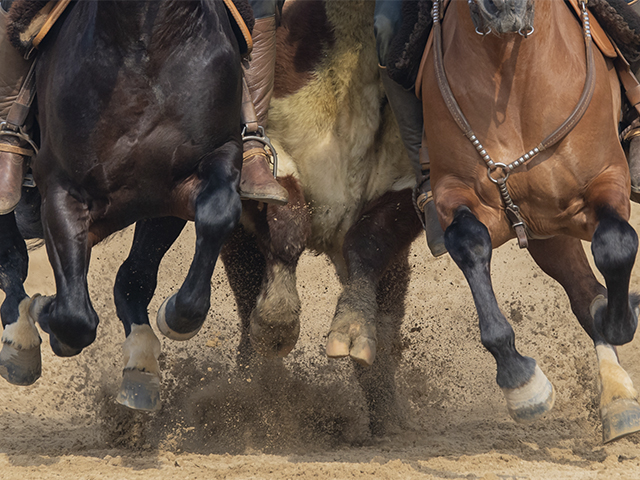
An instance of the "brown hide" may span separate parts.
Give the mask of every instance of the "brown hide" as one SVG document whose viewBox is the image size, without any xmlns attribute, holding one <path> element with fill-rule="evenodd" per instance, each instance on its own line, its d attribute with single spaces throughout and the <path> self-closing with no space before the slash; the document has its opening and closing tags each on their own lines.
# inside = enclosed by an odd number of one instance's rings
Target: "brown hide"
<svg viewBox="0 0 640 480">
<path fill-rule="evenodd" d="M 585 48 L 580 25 L 563 1 L 537 1 L 535 12 L 535 33 L 526 39 L 516 34 L 479 36 L 475 32 L 466 2 L 453 2 L 443 22 L 443 44 L 445 71 L 455 96 L 473 130 L 495 162 L 510 163 L 536 146 L 568 117 L 578 102 L 585 80 Z M 567 234 L 589 240 L 596 225 L 595 211 L 603 204 L 611 204 L 624 219 L 629 217 L 629 180 L 625 157 L 616 136 L 620 97 L 615 71 L 595 47 L 596 89 L 587 112 L 572 132 L 558 144 L 513 172 L 507 183 L 511 195 L 532 231 L 540 235 Z M 497 187 L 488 180 L 485 163 L 455 123 L 441 96 L 434 75 L 432 50 L 426 64 L 422 87 L 427 142 L 431 158 L 432 183 L 441 222 L 445 228 L 449 225 L 457 208 L 466 204 L 489 229 L 494 247 L 515 236 L 503 211 L 503 203 Z"/>
<path fill-rule="evenodd" d="M 277 57 L 275 71 L 274 96 L 278 98 L 294 93 L 309 81 L 322 58 L 323 52 L 334 44 L 333 32 L 328 22 L 323 1 L 317 0 L 310 0 L 301 2 L 285 2 L 281 23 L 277 31 Z"/>
</svg>

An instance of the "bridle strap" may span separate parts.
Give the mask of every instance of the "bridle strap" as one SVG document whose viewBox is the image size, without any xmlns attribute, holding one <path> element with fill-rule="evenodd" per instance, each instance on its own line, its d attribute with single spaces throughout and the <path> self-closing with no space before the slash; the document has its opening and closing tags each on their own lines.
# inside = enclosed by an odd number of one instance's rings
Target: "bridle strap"
<svg viewBox="0 0 640 480">
<path fill-rule="evenodd" d="M 434 61 L 435 75 L 441 95 L 451 115 L 460 129 L 476 149 L 488 167 L 488 175 L 491 180 L 498 185 L 509 218 L 518 238 L 520 248 L 527 248 L 527 237 L 535 238 L 527 228 L 517 206 L 513 202 L 506 187 L 506 182 L 510 174 L 515 168 L 528 162 L 542 151 L 552 147 L 564 138 L 578 123 L 588 108 L 595 89 L 595 69 L 589 19 L 585 0 L 580 0 L 586 54 L 586 77 L 582 93 L 576 106 L 568 118 L 536 147 L 521 156 L 513 162 L 508 164 L 494 162 L 488 153 L 477 138 L 457 102 L 450 87 L 444 68 L 442 44 L 441 9 L 441 0 L 434 0 L 433 9 Z M 503 170 L 503 177 L 494 179 L 490 174 L 499 168 Z"/>
</svg>

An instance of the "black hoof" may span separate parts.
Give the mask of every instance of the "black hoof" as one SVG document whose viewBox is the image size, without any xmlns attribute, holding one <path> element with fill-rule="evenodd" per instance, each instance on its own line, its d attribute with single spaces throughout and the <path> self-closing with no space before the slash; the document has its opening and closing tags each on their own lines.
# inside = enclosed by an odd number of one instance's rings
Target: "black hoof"
<svg viewBox="0 0 640 480">
<path fill-rule="evenodd" d="M 149 411 L 155 411 L 159 410 L 161 406 L 160 395 L 160 380 L 158 375 L 134 369 L 123 371 L 123 378 L 120 391 L 116 399 L 118 403 L 134 410 Z"/>
<path fill-rule="evenodd" d="M 50 334 L 50 345 L 55 355 L 59 357 L 70 357 L 75 356 L 82 352 L 83 348 L 77 349 L 69 346 L 61 342 L 52 334 Z"/>
<path fill-rule="evenodd" d="M 177 315 L 175 311 L 175 301 L 176 295 L 173 295 L 165 300 L 158 311 L 156 321 L 158 327 L 161 333 L 166 337 L 173 340 L 184 341 L 191 339 L 198 333 L 202 326 L 202 322 L 195 330 L 188 332 L 177 332 L 170 326 L 175 324 Z"/>
<path fill-rule="evenodd" d="M 34 347 L 29 349 L 19 350 L 8 344 L 4 344 L 0 353 L 0 375 L 11 384 L 15 385 L 26 386 L 35 383 L 41 375 L 41 361 L 40 346 Z"/>
<path fill-rule="evenodd" d="M 637 328 L 638 308 L 630 306 L 631 321 L 620 325 L 616 325 L 611 322 L 605 322 L 607 310 L 607 299 L 603 295 L 598 295 L 591 304 L 590 309 L 591 314 L 594 320 L 594 325 L 596 329 L 609 344 L 618 346 L 627 344 L 633 340 Z"/>
</svg>

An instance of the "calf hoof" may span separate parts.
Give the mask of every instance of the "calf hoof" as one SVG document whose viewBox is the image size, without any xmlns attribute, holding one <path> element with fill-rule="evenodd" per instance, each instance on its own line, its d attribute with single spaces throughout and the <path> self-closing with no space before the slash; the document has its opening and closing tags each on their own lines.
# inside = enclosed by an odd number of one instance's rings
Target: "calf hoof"
<svg viewBox="0 0 640 480">
<path fill-rule="evenodd" d="M 41 375 L 41 359 L 40 346 L 24 349 L 17 349 L 11 345 L 4 343 L 0 354 L 0 375 L 11 384 L 16 385 L 25 386 L 34 384 Z"/>
<path fill-rule="evenodd" d="M 616 440 L 630 434 L 640 431 L 640 406 L 637 401 L 630 399 L 616 399 L 608 405 L 600 408 L 601 417 L 603 428 L 603 441 L 606 443 Z"/>
<path fill-rule="evenodd" d="M 375 359 L 376 353 L 376 340 L 362 335 L 358 336 L 352 342 L 350 336 L 339 332 L 330 332 L 326 347 L 327 356 L 331 358 L 340 358 L 350 356 L 354 361 L 363 366 L 367 367 L 372 365 Z"/>
<path fill-rule="evenodd" d="M 553 386 L 538 366 L 536 365 L 534 374 L 528 382 L 522 386 L 514 389 L 502 389 L 506 400 L 509 413 L 512 418 L 518 423 L 529 423 L 538 419 L 550 411 L 553 407 L 555 399 L 555 391 Z"/>
<path fill-rule="evenodd" d="M 270 325 L 260 321 L 257 317 L 252 314 L 250 326 L 250 338 L 251 344 L 255 351 L 266 358 L 284 357 L 292 351 L 298 340 L 300 331 L 299 322 L 292 324 L 282 324 Z"/>
<path fill-rule="evenodd" d="M 123 373 L 123 378 L 120 390 L 116 399 L 118 403 L 134 410 L 147 411 L 155 411 L 159 410 L 161 406 L 160 395 L 160 378 L 155 374 L 141 371 L 137 369 L 126 369 Z"/>
<path fill-rule="evenodd" d="M 166 337 L 173 340 L 184 341 L 191 339 L 198 333 L 202 325 L 202 324 L 197 328 L 191 332 L 181 333 L 174 331 L 169 325 L 169 323 L 175 323 L 175 319 L 176 315 L 175 310 L 175 295 L 173 295 L 166 299 L 160 307 L 157 314 L 157 325 L 161 333 Z"/>
<path fill-rule="evenodd" d="M 333 358 L 341 358 L 345 357 L 349 355 L 350 349 L 351 340 L 348 335 L 337 332 L 330 332 L 327 342 L 326 349 L 326 353 L 328 357 Z"/>
</svg>

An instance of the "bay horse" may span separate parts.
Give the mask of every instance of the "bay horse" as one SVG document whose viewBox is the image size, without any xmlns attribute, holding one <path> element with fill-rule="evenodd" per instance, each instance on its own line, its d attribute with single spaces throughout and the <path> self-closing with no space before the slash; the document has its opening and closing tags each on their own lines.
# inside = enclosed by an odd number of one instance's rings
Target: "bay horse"
<svg viewBox="0 0 640 480">
<path fill-rule="evenodd" d="M 0 286 L 7 295 L 2 307 L 3 348 L 0 354 L 0 374 L 12 384 L 31 384 L 41 375 L 40 341 L 35 322 L 48 334 L 51 347 L 58 356 L 76 355 L 95 340 L 99 319 L 92 306 L 87 287 L 87 274 L 92 246 L 136 221 L 136 248 L 120 270 L 115 289 L 115 303 L 126 334 L 124 379 L 118 401 L 130 407 L 149 410 L 159 408 L 159 342 L 149 325 L 147 309 L 155 288 L 159 261 L 188 221 L 196 222 L 196 250 L 188 274 L 179 291 L 167 300 L 162 308 L 165 325 L 177 331 L 203 322 L 210 307 L 210 281 L 222 244 L 239 221 L 242 206 L 237 190 L 241 166 L 241 53 L 223 0 L 103 1 L 79 1 L 66 11 L 42 44 L 36 74 L 41 146 L 31 165 L 38 191 L 27 191 L 17 212 L 0 217 Z M 55 278 L 56 296 L 28 298 L 23 286 L 29 261 L 23 236 L 35 236 L 40 225 Z M 35 225 L 36 233 L 24 233 Z"/>
<path fill-rule="evenodd" d="M 521 247 L 526 246 L 537 264 L 564 287 L 576 317 L 595 345 L 601 381 L 600 409 L 605 443 L 640 429 L 640 407 L 631 379 L 619 364 L 615 347 L 631 341 L 637 325 L 638 297 L 629 294 L 630 275 L 638 247 L 637 234 L 627 221 L 630 213 L 630 180 L 626 159 L 617 137 L 621 99 L 619 83 L 611 62 L 592 46 L 589 16 L 584 2 L 580 1 L 582 27 L 566 1 L 498 0 L 451 1 L 443 17 L 441 0 L 434 1 L 434 44 L 423 60 L 422 79 L 418 86 L 423 102 L 426 141 L 430 156 L 434 196 L 448 251 L 468 281 L 478 313 L 482 344 L 495 357 L 498 386 L 502 389 L 512 418 L 523 422 L 537 419 L 553 407 L 555 391 L 535 360 L 516 351 L 514 331 L 497 305 L 490 278 L 491 250 L 518 236 Z M 589 264 L 580 240 L 590 241 L 595 265 L 605 278 L 606 288 L 597 281 Z"/>
</svg>

